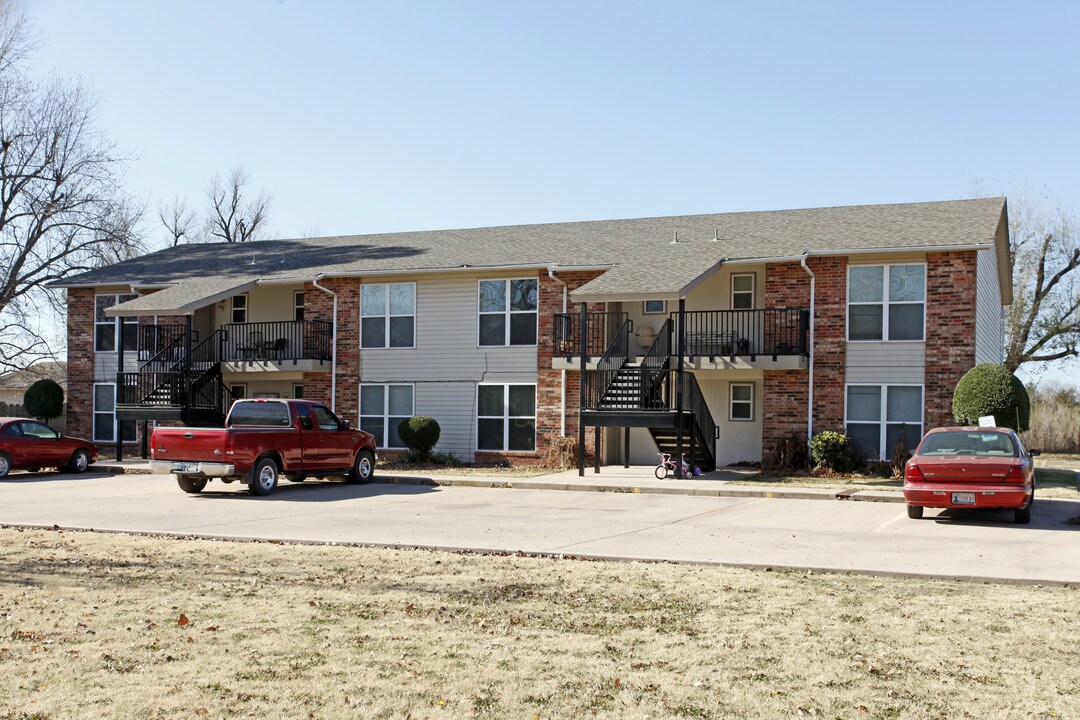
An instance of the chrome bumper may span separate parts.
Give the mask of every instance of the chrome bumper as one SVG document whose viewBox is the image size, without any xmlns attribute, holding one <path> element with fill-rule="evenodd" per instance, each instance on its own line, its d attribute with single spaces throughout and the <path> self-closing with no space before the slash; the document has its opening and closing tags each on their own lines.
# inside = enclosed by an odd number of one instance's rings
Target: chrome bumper
<svg viewBox="0 0 1080 720">
<path fill-rule="evenodd" d="M 235 468 L 233 464 L 206 462 L 191 462 L 150 460 L 150 469 L 157 474 L 179 474 L 212 477 L 222 477 L 235 475 Z"/>
</svg>

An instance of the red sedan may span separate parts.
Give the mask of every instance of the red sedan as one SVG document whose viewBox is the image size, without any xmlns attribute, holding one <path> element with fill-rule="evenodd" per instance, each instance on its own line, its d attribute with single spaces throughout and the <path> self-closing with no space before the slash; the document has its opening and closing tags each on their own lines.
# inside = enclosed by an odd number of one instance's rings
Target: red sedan
<svg viewBox="0 0 1080 720">
<path fill-rule="evenodd" d="M 42 422 L 24 418 L 0 418 L 0 478 L 6 477 L 12 469 L 25 469 L 33 471 L 45 467 L 51 467 L 78 473 L 84 472 L 98 457 L 98 450 L 94 444 L 85 440 L 64 436 Z"/>
<path fill-rule="evenodd" d="M 928 432 L 906 465 L 903 490 L 909 518 L 922 518 L 924 507 L 946 508 L 1013 509 L 1015 523 L 1029 524 L 1034 496 L 1034 457 L 1039 451 L 1028 451 L 1016 433 L 1006 428 L 968 427 L 936 428 Z"/>
</svg>

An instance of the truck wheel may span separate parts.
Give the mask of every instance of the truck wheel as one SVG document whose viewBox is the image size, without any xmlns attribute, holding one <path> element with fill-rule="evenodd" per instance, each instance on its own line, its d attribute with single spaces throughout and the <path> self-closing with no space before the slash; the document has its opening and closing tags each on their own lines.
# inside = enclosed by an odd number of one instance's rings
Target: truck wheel
<svg viewBox="0 0 1080 720">
<path fill-rule="evenodd" d="M 358 452 L 354 462 L 354 466 L 348 477 L 348 482 L 356 484 L 365 484 L 370 482 L 374 474 L 375 468 L 375 462 L 373 453 L 367 449 L 363 449 Z"/>
<path fill-rule="evenodd" d="M 201 478 L 185 475 L 177 475 L 177 481 L 179 486 L 185 493 L 196 494 L 202 491 L 205 487 L 208 481 L 206 478 Z"/>
<path fill-rule="evenodd" d="M 253 470 L 251 481 L 249 484 L 249 491 L 252 495 L 263 496 L 271 494 L 276 487 L 279 475 L 279 469 L 275 461 L 271 458 L 262 458 L 256 464 Z"/>
</svg>

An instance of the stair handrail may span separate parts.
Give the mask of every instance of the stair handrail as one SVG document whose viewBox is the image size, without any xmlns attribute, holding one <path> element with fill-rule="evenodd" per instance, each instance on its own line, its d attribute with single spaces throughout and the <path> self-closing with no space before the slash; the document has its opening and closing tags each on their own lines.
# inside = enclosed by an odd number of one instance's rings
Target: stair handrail
<svg viewBox="0 0 1080 720">
<path fill-rule="evenodd" d="M 603 355 L 598 361 L 595 370 L 587 371 L 584 379 L 586 396 L 586 407 L 598 408 L 608 388 L 630 356 L 630 339 L 633 327 L 633 320 L 625 318 L 613 335 L 607 346 Z"/>
<path fill-rule="evenodd" d="M 713 449 L 709 443 L 717 437 L 717 426 L 695 376 L 693 373 L 685 373 L 684 408 L 690 411 L 700 434 L 701 444 L 703 450 L 715 464 L 715 458 L 713 454 Z"/>
<path fill-rule="evenodd" d="M 672 320 L 667 318 L 660 328 L 641 362 L 640 407 L 645 408 L 666 407 L 665 403 L 658 403 L 654 401 L 655 390 L 663 381 L 667 374 L 667 369 L 670 365 L 672 328 Z"/>
<path fill-rule="evenodd" d="M 178 360 L 183 358 L 183 354 L 182 350 L 186 334 L 181 333 L 153 356 L 142 364 L 141 369 L 149 369 L 150 372 L 161 372 L 171 370 Z M 193 340 L 197 339 L 198 335 L 198 331 L 192 331 Z"/>
</svg>

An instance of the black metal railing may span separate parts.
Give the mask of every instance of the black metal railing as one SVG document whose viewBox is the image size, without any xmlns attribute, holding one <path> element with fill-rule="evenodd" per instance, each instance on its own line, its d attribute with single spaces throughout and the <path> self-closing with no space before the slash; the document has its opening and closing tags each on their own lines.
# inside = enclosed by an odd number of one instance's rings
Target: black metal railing
<svg viewBox="0 0 1080 720">
<path fill-rule="evenodd" d="M 590 370 L 585 373 L 587 407 L 601 407 L 604 403 L 604 397 L 615 380 L 619 377 L 621 369 L 629 359 L 633 322 L 626 317 L 614 333 L 608 343 L 601 358 L 597 362 L 596 370 Z"/>
<path fill-rule="evenodd" d="M 138 405 L 160 407 L 181 405 L 186 396 L 185 374 L 181 371 L 166 371 L 160 372 L 140 371 L 118 373 L 118 405 L 133 406 Z"/>
<path fill-rule="evenodd" d="M 170 331 L 161 333 L 160 337 L 161 341 L 168 340 L 159 350 L 140 364 L 141 370 L 148 372 L 165 372 L 178 369 L 185 353 L 186 337 L 183 326 L 179 326 L 182 330 L 177 334 Z M 192 342 L 197 341 L 198 337 L 197 331 L 192 331 Z M 140 360 L 144 357 L 140 354 Z M 150 328 L 156 326 L 146 326 Z"/>
<path fill-rule="evenodd" d="M 705 451 L 710 463 L 714 462 L 712 441 L 718 437 L 717 426 L 697 381 L 696 376 L 692 373 L 685 373 L 684 391 L 683 395 L 684 399 L 683 406 L 694 417 L 694 426 L 699 434 L 699 444 Z"/>
<path fill-rule="evenodd" d="M 700 356 L 721 357 L 769 355 L 786 356 L 808 354 L 809 312 L 800 308 L 768 308 L 752 310 L 685 311 L 685 355 L 689 357 Z M 677 324 L 679 313 L 671 313 L 671 320 Z"/>
<path fill-rule="evenodd" d="M 222 329 L 226 334 L 221 351 L 223 360 L 233 361 L 238 360 L 331 360 L 332 323 L 327 321 L 277 321 L 273 322 L 237 323 L 223 325 Z"/>
<path fill-rule="evenodd" d="M 165 324 L 163 325 L 139 325 L 137 332 L 137 348 L 139 361 L 146 363 L 151 361 L 182 342 L 186 328 L 184 324 Z"/>
<path fill-rule="evenodd" d="M 613 337 L 626 322 L 630 322 L 626 312 L 595 312 L 586 314 L 585 343 L 587 357 L 593 357 L 601 355 L 605 352 Z M 552 343 L 553 355 L 557 357 L 578 357 L 581 353 L 582 338 L 581 323 L 581 313 L 558 313 L 553 316 Z"/>
</svg>

